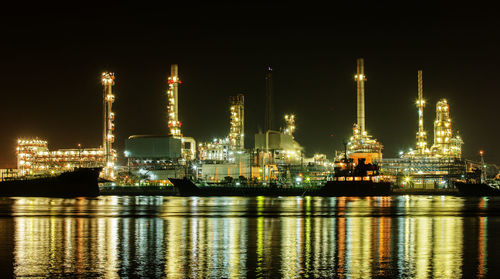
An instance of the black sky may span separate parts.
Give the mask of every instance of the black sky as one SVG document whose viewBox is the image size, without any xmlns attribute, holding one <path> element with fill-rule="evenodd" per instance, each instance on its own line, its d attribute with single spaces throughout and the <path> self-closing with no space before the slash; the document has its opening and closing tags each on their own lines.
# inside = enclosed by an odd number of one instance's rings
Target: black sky
<svg viewBox="0 0 500 279">
<path fill-rule="evenodd" d="M 424 112 L 425 122 L 431 144 L 436 101 L 446 97 L 450 103 L 453 129 L 459 130 L 465 142 L 463 153 L 466 158 L 478 160 L 477 151 L 484 148 L 488 162 L 500 163 L 498 116 L 499 100 L 500 21 L 492 7 L 475 5 L 459 6 L 444 4 L 409 6 L 395 3 L 316 5 L 311 2 L 296 7 L 285 4 L 154 4 L 144 1 L 81 3 L 77 7 L 66 4 L 21 4 L 3 7 L 0 12 L 0 90 L 2 98 L 0 102 L 0 167 L 15 166 L 15 142 L 18 137 L 37 136 L 48 140 L 51 149 L 74 148 L 79 143 L 86 147 L 98 147 L 101 142 L 102 89 L 98 78 L 103 70 L 116 72 L 116 147 L 122 153 L 125 139 L 132 134 L 166 134 L 166 80 L 172 63 L 178 63 L 182 83 L 180 90 L 180 118 L 184 135 L 200 140 L 227 136 L 229 96 L 239 93 L 246 94 L 246 147 L 253 146 L 253 135 L 264 122 L 265 67 L 270 65 L 274 68 L 275 118 L 280 125 L 283 113 L 295 113 L 297 118 L 296 138 L 305 148 L 308 155 L 318 152 L 325 153 L 331 158 L 335 149 L 341 149 L 342 140 L 350 136 L 356 115 L 354 76 L 357 58 L 364 57 L 367 79 L 366 88 L 367 130 L 383 143 L 385 157 L 395 157 L 399 151 L 414 146 L 416 127 L 417 70 L 423 69 L 424 95 L 428 104 Z"/>
</svg>

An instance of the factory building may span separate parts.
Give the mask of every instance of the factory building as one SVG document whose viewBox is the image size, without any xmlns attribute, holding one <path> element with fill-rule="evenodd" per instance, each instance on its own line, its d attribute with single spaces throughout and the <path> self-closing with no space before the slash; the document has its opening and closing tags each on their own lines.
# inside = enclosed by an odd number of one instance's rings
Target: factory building
<svg viewBox="0 0 500 279">
<path fill-rule="evenodd" d="M 18 139 L 16 148 L 18 172 L 19 176 L 41 174 L 53 172 L 65 171 L 70 170 L 76 167 L 103 167 L 106 163 L 106 157 L 102 148 L 87 148 L 61 149 L 53 151 L 49 150 L 47 141 L 39 139 Z M 112 149 L 111 156 L 116 161 L 116 152 Z"/>
<path fill-rule="evenodd" d="M 201 179 L 208 182 L 219 182 L 224 181 L 228 179 L 234 180 L 235 179 L 246 181 L 249 179 L 251 172 L 251 158 L 249 153 L 240 150 L 238 151 L 229 151 L 229 160 L 216 160 L 218 161 L 211 160 L 205 161 L 201 161 L 199 166 L 193 167 L 197 170 L 195 179 Z"/>
<path fill-rule="evenodd" d="M 244 94 L 238 94 L 230 97 L 229 116 L 229 128 L 228 137 L 221 139 L 215 139 L 210 142 L 200 142 L 198 145 L 198 157 L 199 163 L 194 166 L 195 172 L 195 178 L 204 180 L 208 182 L 219 182 L 229 179 L 248 180 L 251 174 L 251 159 L 250 155 L 244 148 Z"/>
<path fill-rule="evenodd" d="M 127 159 L 127 165 L 129 174 L 130 182 L 134 183 L 142 180 L 146 180 L 152 182 L 164 183 L 170 177 L 183 177 L 186 175 L 187 165 L 178 163 L 182 160 L 182 146 L 181 139 L 171 136 L 149 135 L 135 135 L 130 137 L 126 140 L 125 147 L 125 155 Z"/>
<path fill-rule="evenodd" d="M 230 161 L 230 152 L 232 152 L 232 144 L 229 138 L 219 139 L 215 138 L 212 142 L 200 142 L 198 146 L 198 156 L 199 160 L 206 162 L 213 161 Z"/>
<path fill-rule="evenodd" d="M 196 167 L 196 178 L 214 182 L 219 182 L 229 177 L 235 179 L 239 179 L 241 175 L 247 179 L 250 177 L 251 169 L 251 163 L 250 154 L 244 150 L 234 148 L 234 147 L 229 137 L 224 139 L 215 139 L 211 142 L 205 143 L 199 143 L 198 150 L 199 166 Z"/>
<path fill-rule="evenodd" d="M 142 160 L 146 160 L 161 159 L 165 161 L 176 161 L 181 158 L 181 140 L 179 139 L 168 136 L 146 135 L 135 135 L 128 138 L 125 145 L 126 150 L 125 153 L 128 160 L 131 164 L 140 164 Z M 140 160 L 139 162 L 135 162 L 136 160 Z"/>
<path fill-rule="evenodd" d="M 256 167 L 252 170 L 252 178 L 260 180 L 267 181 L 286 182 L 293 181 L 293 178 L 303 171 L 302 165 L 304 157 L 303 148 L 295 139 L 293 135 L 295 128 L 295 116 L 291 114 L 284 117 L 285 123 L 285 127 L 278 131 L 272 130 L 268 130 L 264 133 L 260 132 L 255 135 L 255 149 L 253 163 Z"/>
</svg>

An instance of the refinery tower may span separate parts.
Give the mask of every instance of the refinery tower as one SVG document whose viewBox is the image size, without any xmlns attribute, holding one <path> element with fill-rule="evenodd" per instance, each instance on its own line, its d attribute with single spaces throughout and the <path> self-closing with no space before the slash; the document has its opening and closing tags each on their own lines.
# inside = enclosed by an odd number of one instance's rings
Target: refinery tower
<svg viewBox="0 0 500 279">
<path fill-rule="evenodd" d="M 178 108 L 178 87 L 181 82 L 178 75 L 178 64 L 171 64 L 171 75 L 168 79 L 168 91 L 167 89 L 168 107 L 167 109 L 168 113 L 168 119 L 169 135 L 175 138 L 182 138 L 181 129 L 181 122 L 179 121 Z"/>
<path fill-rule="evenodd" d="M 436 103 L 436 117 L 434 123 L 434 141 L 431 148 L 428 147 L 427 142 L 427 135 L 424 126 L 424 108 L 426 103 L 423 97 L 423 75 L 422 70 L 419 70 L 417 75 L 418 83 L 418 98 L 416 102 L 418 113 L 418 129 L 416 135 L 416 150 L 411 149 L 404 156 L 408 158 L 428 158 L 432 157 L 439 158 L 461 158 L 461 149 L 463 142 L 459 134 L 453 135 L 452 126 L 452 122 L 450 116 L 450 107 L 446 99 L 442 99 Z"/>
<path fill-rule="evenodd" d="M 114 114 L 112 111 L 112 105 L 115 99 L 113 92 L 113 87 L 115 83 L 115 78 L 114 73 L 108 72 L 103 72 L 101 77 L 101 81 L 103 86 L 103 92 L 104 96 L 103 100 L 104 112 L 103 139 L 103 147 L 104 163 L 103 176 L 106 178 L 111 178 L 111 179 L 115 177 L 114 170 L 114 166 L 117 158 L 116 153 L 117 152 L 112 149 L 112 145 L 114 141 Z"/>
<path fill-rule="evenodd" d="M 181 128 L 182 123 L 179 120 L 179 96 L 178 89 L 181 82 L 179 77 L 178 66 L 177 64 L 171 64 L 171 70 L 170 75 L 167 80 L 168 84 L 167 97 L 167 114 L 168 112 L 167 122 L 169 130 L 169 135 L 173 138 L 181 139 L 182 148 L 181 149 L 182 158 L 187 161 L 194 160 L 196 153 L 196 141 L 191 137 L 187 137 L 182 135 Z"/>
<path fill-rule="evenodd" d="M 353 159 L 356 164 L 360 158 L 364 158 L 366 163 L 372 163 L 373 161 L 382 159 L 382 149 L 383 147 L 381 143 L 371 137 L 366 130 L 365 121 L 365 87 L 366 77 L 364 71 L 364 60 L 361 58 L 357 60 L 357 72 L 354 78 L 357 84 L 357 122 L 353 128 L 353 135 L 347 144 L 347 156 Z"/>
</svg>

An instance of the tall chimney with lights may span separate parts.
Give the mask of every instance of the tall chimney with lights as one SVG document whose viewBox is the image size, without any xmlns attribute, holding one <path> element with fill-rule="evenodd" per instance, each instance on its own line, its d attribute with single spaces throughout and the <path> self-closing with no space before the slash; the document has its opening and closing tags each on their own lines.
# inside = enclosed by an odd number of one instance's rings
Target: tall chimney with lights
<svg viewBox="0 0 500 279">
<path fill-rule="evenodd" d="M 116 155 L 112 148 L 112 144 L 114 141 L 114 133 L 113 135 L 114 127 L 114 114 L 112 111 L 112 105 L 115 99 L 113 92 L 114 81 L 115 79 L 114 73 L 108 72 L 103 72 L 101 76 L 101 80 L 103 87 L 103 92 L 104 96 L 103 103 L 104 109 L 103 142 L 104 168 L 103 173 L 105 177 L 110 178 L 114 178 L 114 166 L 116 159 Z"/>
<path fill-rule="evenodd" d="M 178 86 L 181 82 L 178 75 L 178 64 L 171 64 L 171 72 L 168 78 L 168 88 L 167 92 L 168 104 L 168 119 L 169 135 L 175 138 L 181 138 L 182 136 L 180 128 L 181 127 L 181 123 L 178 118 Z"/>
<path fill-rule="evenodd" d="M 355 79 L 357 82 L 357 124 L 359 128 L 362 135 L 365 134 L 365 85 L 366 77 L 364 73 L 364 61 L 362 57 L 357 60 L 357 74 L 355 75 Z"/>
<path fill-rule="evenodd" d="M 427 147 L 427 143 L 426 138 L 427 140 L 426 132 L 424 129 L 423 111 L 425 106 L 425 101 L 423 98 L 423 79 L 422 70 L 418 70 L 418 97 L 417 101 L 418 117 L 418 131 L 416 137 L 417 141 L 417 145 L 416 147 L 418 155 L 424 155 L 429 153 L 429 149 Z"/>
</svg>

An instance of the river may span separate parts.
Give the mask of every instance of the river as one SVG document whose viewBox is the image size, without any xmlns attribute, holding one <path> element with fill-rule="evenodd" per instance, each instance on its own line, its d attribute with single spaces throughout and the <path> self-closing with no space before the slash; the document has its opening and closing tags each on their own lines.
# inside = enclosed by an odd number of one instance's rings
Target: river
<svg viewBox="0 0 500 279">
<path fill-rule="evenodd" d="M 4 277 L 31 278 L 35 277 L 50 278 L 121 278 L 125 277 L 174 278 L 430 278 L 498 278 L 500 271 L 500 198 L 468 198 L 449 196 L 405 196 L 353 198 L 295 197 L 135 197 L 103 196 L 95 199 L 19 198 L 0 198 L 0 273 Z"/>
</svg>

